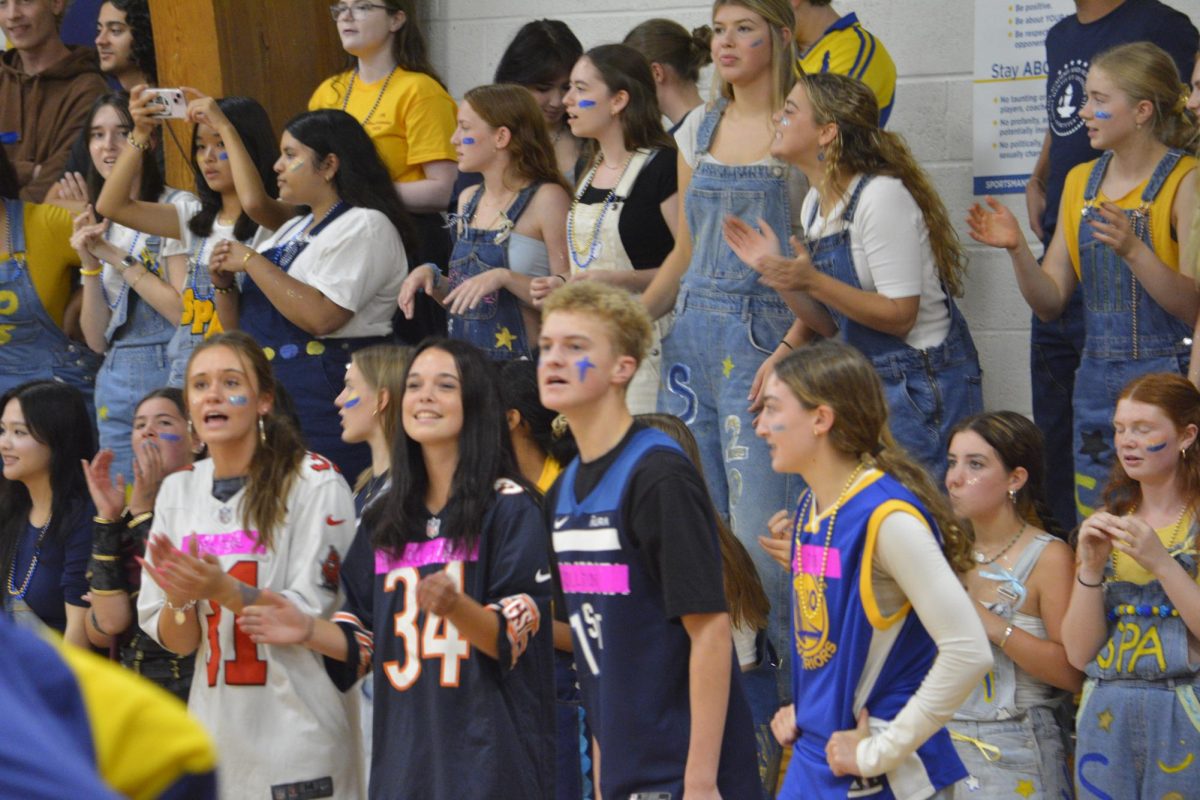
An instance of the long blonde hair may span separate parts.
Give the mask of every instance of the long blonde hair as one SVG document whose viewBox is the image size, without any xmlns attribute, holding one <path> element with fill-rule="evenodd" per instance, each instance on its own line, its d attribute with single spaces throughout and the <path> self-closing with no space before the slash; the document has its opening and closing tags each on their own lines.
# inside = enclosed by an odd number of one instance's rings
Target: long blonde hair
<svg viewBox="0 0 1200 800">
<path fill-rule="evenodd" d="M 837 125 L 837 136 L 826 150 L 824 182 L 838 195 L 848 188 L 840 184 L 840 174 L 883 175 L 899 179 L 917 204 L 925 223 L 939 278 L 950 295 L 962 296 L 967 258 L 945 207 L 927 174 L 921 169 L 901 135 L 880 129 L 878 103 L 872 90 L 859 80 L 835 73 L 803 74 L 799 81 L 806 91 L 818 125 Z"/>
<path fill-rule="evenodd" d="M 798 54 L 794 38 L 795 16 L 790 0 L 715 0 L 712 10 L 714 16 L 720 7 L 735 6 L 747 9 L 759 16 L 767 23 L 770 32 L 773 109 L 781 108 L 795 81 Z M 713 97 L 722 97 L 731 101 L 735 99 L 733 87 L 721 77 L 720 70 L 716 68 L 713 75 Z"/>
<path fill-rule="evenodd" d="M 776 365 L 775 374 L 793 393 L 804 407 L 811 410 L 823 405 L 833 409 L 834 421 L 828 437 L 833 447 L 891 475 L 916 495 L 937 525 L 943 539 L 942 549 L 948 562 L 958 573 L 965 573 L 973 567 L 968 536 L 955 516 L 947 500 L 925 468 L 912 459 L 893 439 L 888 426 L 888 409 L 879 378 L 871 363 L 854 347 L 841 342 L 827 340 L 804 347 L 789 354 Z"/>
<path fill-rule="evenodd" d="M 390 344 L 380 344 L 366 347 L 354 352 L 350 359 L 358 369 L 365 382 L 376 392 L 386 391 L 388 395 L 388 404 L 381 412 L 377 411 L 379 424 L 390 451 L 395 437 L 401 426 L 401 400 L 404 394 L 405 378 L 413 347 Z M 374 475 L 373 466 L 368 466 L 358 477 L 353 488 L 356 492 L 362 489 Z"/>
</svg>

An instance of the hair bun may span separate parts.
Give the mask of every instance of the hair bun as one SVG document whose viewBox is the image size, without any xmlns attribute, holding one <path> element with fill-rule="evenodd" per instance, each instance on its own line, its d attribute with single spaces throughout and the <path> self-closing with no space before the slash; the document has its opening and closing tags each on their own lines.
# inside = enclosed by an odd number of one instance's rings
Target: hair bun
<svg viewBox="0 0 1200 800">
<path fill-rule="evenodd" d="M 697 69 L 712 63 L 711 46 L 713 31 L 708 25 L 702 25 L 692 30 L 691 35 L 692 62 Z"/>
</svg>

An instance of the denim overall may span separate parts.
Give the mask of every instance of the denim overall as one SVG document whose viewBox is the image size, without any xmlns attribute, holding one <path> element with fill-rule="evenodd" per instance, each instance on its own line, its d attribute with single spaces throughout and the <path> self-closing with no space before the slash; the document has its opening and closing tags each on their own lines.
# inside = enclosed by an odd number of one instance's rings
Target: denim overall
<svg viewBox="0 0 1200 800">
<path fill-rule="evenodd" d="M 31 380 L 52 379 L 81 390 L 90 412 L 95 411 L 92 404 L 95 376 L 103 359 L 83 344 L 72 342 L 47 313 L 35 289 L 25 257 L 24 205 L 21 201 L 5 199 L 4 203 L 8 224 L 8 259 L 0 262 L 0 394 Z"/>
<path fill-rule="evenodd" d="M 128 480 L 132 475 L 133 455 L 131 433 L 137 404 L 149 392 L 167 385 L 170 364 L 167 355 L 167 346 L 177 325 L 176 321 L 167 319 L 123 282 L 114 302 L 104 282 L 112 276 L 113 266 L 104 264 L 105 275 L 101 277 L 104 298 L 111 311 L 105 334 L 107 346 L 103 364 L 96 378 L 95 400 L 100 447 L 114 451 L 113 474 L 122 473 Z M 160 237 L 139 234 L 130 247 L 135 250 L 139 242 L 144 242 L 140 252 L 131 253 L 144 264 L 147 271 L 161 276 L 158 260 L 162 244 Z"/>
<path fill-rule="evenodd" d="M 216 242 L 211 235 L 202 238 L 188 260 L 188 276 L 181 296 L 183 311 L 180 323 L 168 344 L 168 356 L 170 363 L 168 386 L 183 388 L 187 363 L 195 346 L 212 335 L 223 332 L 215 308 L 215 294 L 208 267 L 208 259 Z"/>
<path fill-rule="evenodd" d="M 1066 735 L 1056 713 L 1063 707 L 1064 696 L 1027 708 L 1018 707 L 1016 697 L 1016 665 L 1004 651 L 992 644 L 995 665 L 964 703 L 947 726 L 958 754 L 969 773 L 969 778 L 954 785 L 957 798 L 1011 798 L 1016 790 L 1029 800 L 1070 800 L 1072 779 L 1066 763 Z M 1010 623 L 1025 602 L 1027 581 L 1046 545 L 1055 538 L 1042 533 L 1027 546 L 1011 571 L 995 563 L 979 567 L 981 576 L 999 582 L 998 591 L 1003 599 L 986 606 Z"/>
<path fill-rule="evenodd" d="M 1077 718 L 1076 782 L 1078 798 L 1122 800 L 1130 798 L 1196 797 L 1200 765 L 1195 764 L 1200 746 L 1200 697 L 1197 693 L 1197 665 L 1189 662 L 1187 629 L 1158 580 L 1144 585 L 1112 580 L 1111 561 L 1104 591 L 1109 638 L 1085 671 L 1086 679 Z M 1196 527 L 1194 523 L 1183 546 L 1169 552 L 1193 579 L 1196 574 Z"/>
<path fill-rule="evenodd" d="M 340 338 L 318 338 L 295 325 L 278 310 L 247 273 L 241 290 L 240 327 L 260 344 L 271 363 L 276 380 L 287 392 L 308 448 L 330 459 L 344 475 L 355 476 L 370 464 L 370 450 L 365 444 L 348 444 L 342 441 L 340 419 L 334 401 L 343 388 L 345 371 L 353 351 L 369 345 L 389 341 L 388 337 Z M 262 254 L 286 272 L 297 257 L 322 230 L 351 206 L 343 204 L 334 209 L 306 235 L 301 232 L 310 219 L 305 217 L 277 239 L 277 244 Z"/>
<path fill-rule="evenodd" d="M 779 654 L 791 653 L 790 586 L 787 575 L 756 543 L 772 514 L 783 508 L 793 508 L 802 484 L 797 477 L 773 472 L 768 448 L 755 434 L 748 398 L 757 369 L 776 347 L 796 318 L 775 291 L 761 284 L 756 273 L 739 260 L 722 238 L 722 222 L 727 215 L 736 215 L 755 226 L 761 216 L 784 243 L 788 241 L 791 228 L 787 183 L 789 167 L 775 158 L 768 164 L 729 166 L 702 160 L 697 164 L 683 201 L 692 237 L 692 258 L 676 299 L 674 324 L 663 339 L 662 378 L 658 409 L 681 417 L 697 439 L 710 492 L 717 510 L 728 517 L 732 531 L 750 553 L 771 604 L 768 634 Z M 787 654 L 782 668 L 767 661 L 740 676 L 751 708 L 759 746 L 760 774 L 773 789 L 780 750 L 769 730 L 770 717 L 791 695 Z M 705 116 L 697 133 L 697 157 L 707 152 L 726 104 L 723 98 Z"/>
<path fill-rule="evenodd" d="M 463 314 L 447 313 L 449 337 L 469 342 L 482 350 L 491 360 L 529 359 L 531 350 L 518 298 L 506 290 L 500 290 L 484 297 L 475 309 L 466 309 Z M 458 219 L 455 241 L 449 267 L 449 277 L 451 290 L 468 279 L 496 268 L 510 269 L 507 242 L 509 234 L 540 184 L 534 183 L 519 192 L 505 213 L 508 222 L 500 229 L 483 229 L 471 225 L 483 193 L 482 187 L 474 193 Z"/>
<path fill-rule="evenodd" d="M 941 345 L 918 351 L 899 338 L 858 323 L 832 307 L 825 307 L 838 326 L 840 337 L 863 353 L 872 363 L 880 377 L 889 409 L 889 424 L 894 438 L 929 469 L 939 481 L 945 470 L 950 431 L 959 420 L 983 410 L 981 374 L 975 347 L 965 320 L 949 293 L 944 292 L 950 316 L 949 331 Z M 861 195 L 873 176 L 863 175 L 851 195 L 843 215 L 845 227 L 839 232 L 806 241 L 815 269 L 857 289 L 862 289 L 852 256 L 850 229 Z M 818 208 L 815 203 L 806 228 L 812 229 Z"/>
<path fill-rule="evenodd" d="M 1120 391 L 1132 379 L 1154 372 L 1186 373 L 1190 349 L 1191 327 L 1164 310 L 1145 290 L 1121 258 L 1110 247 L 1095 239 L 1089 220 L 1100 218 L 1094 204 L 1112 152 L 1105 152 L 1093 166 L 1084 193 L 1085 205 L 1078 232 L 1080 277 L 1085 307 L 1086 341 L 1075 383 L 1073 444 L 1077 509 L 1081 520 L 1101 506 L 1100 493 L 1107 480 L 1114 461 L 1112 417 Z M 1183 153 L 1172 149 L 1157 165 L 1142 194 L 1140 208 L 1125 212 L 1132 222 L 1135 234 L 1153 249 L 1149 217 L 1151 205 Z"/>
</svg>

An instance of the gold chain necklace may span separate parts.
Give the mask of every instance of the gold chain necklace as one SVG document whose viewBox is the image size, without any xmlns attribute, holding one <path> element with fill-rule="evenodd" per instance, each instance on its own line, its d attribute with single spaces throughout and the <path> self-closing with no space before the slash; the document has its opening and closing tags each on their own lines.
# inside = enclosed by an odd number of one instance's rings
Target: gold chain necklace
<svg viewBox="0 0 1200 800">
<path fill-rule="evenodd" d="M 384 96 L 391 79 L 399 67 L 394 67 L 387 76 L 375 100 L 370 109 L 360 124 L 365 127 L 377 109 Z M 343 99 L 341 110 L 346 111 L 359 71 L 357 65 L 353 72 L 345 95 Z"/>
<path fill-rule="evenodd" d="M 826 574 L 828 558 L 837 515 L 848 493 L 863 472 L 867 467 L 866 462 L 860 462 L 850 475 L 829 512 L 830 516 L 823 547 L 821 567 L 817 579 L 817 590 L 823 600 L 826 587 Z M 810 488 L 807 504 L 798 516 L 797 522 L 802 531 L 808 526 L 806 518 L 811 511 L 815 511 L 815 495 Z M 805 615 L 815 617 L 818 609 L 810 609 L 806 604 L 803 609 Z M 801 572 L 804 571 L 803 551 L 801 551 L 799 562 Z M 796 544 L 799 545 L 799 537 Z"/>
<path fill-rule="evenodd" d="M 1186 502 L 1181 505 L 1177 518 L 1173 524 L 1170 540 L 1164 547 L 1169 554 L 1180 545 L 1179 536 L 1188 507 Z M 1119 581 L 1120 563 L 1126 556 L 1114 547 L 1111 555 L 1113 567 L 1113 578 Z M 1136 503 L 1125 516 L 1132 517 L 1138 509 Z M 1157 537 L 1157 527 L 1154 530 Z"/>
</svg>

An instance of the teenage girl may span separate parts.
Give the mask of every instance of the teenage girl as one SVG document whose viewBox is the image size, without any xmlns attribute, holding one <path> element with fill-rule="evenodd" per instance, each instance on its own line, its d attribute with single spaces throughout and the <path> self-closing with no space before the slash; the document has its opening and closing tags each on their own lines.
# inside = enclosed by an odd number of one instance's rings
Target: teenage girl
<svg viewBox="0 0 1200 800">
<path fill-rule="evenodd" d="M 689 32 L 675 20 L 655 18 L 639 24 L 626 35 L 623 43 L 640 52 L 650 64 L 660 110 L 670 123 L 669 134 L 674 135 L 688 115 L 703 105 L 698 86 L 700 69 L 712 63 L 711 43 L 712 31 L 706 24 Z"/>
</svg>

